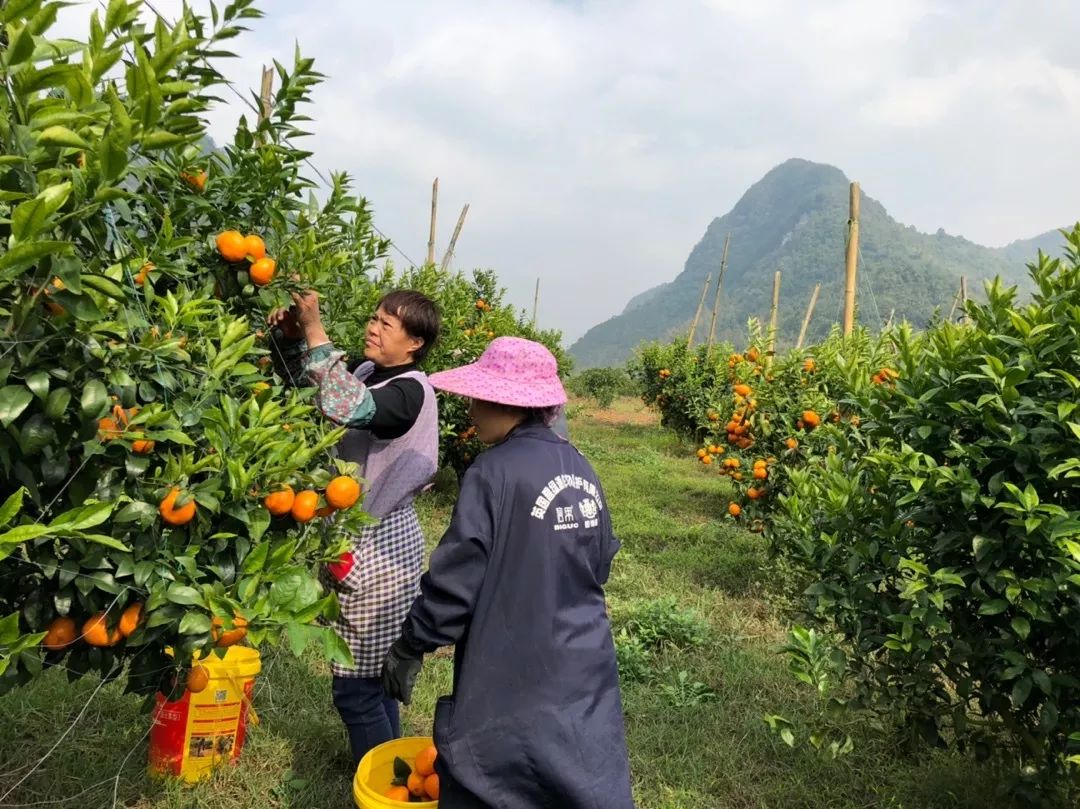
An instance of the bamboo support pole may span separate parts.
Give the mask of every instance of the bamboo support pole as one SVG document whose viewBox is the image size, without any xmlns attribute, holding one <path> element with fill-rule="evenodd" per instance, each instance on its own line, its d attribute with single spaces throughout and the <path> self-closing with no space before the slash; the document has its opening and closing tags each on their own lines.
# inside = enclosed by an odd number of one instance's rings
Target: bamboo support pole
<svg viewBox="0 0 1080 809">
<path fill-rule="evenodd" d="M 427 257 L 427 263 L 432 266 L 435 261 L 436 227 L 438 198 L 438 187 L 439 181 L 437 176 L 433 182 L 431 204 L 430 224 Z"/>
<path fill-rule="evenodd" d="M 469 204 L 465 204 L 462 210 L 452 235 L 449 245 L 440 265 L 442 270 L 446 270 L 449 266 L 450 261 L 453 257 L 455 248 L 469 209 Z"/>
<path fill-rule="evenodd" d="M 855 318 L 857 262 L 859 242 L 860 190 L 858 182 L 852 182 L 850 186 L 849 213 L 849 231 L 846 255 L 845 290 L 843 322 L 843 335 L 847 336 L 853 333 Z"/>
<path fill-rule="evenodd" d="M 710 351 L 715 339 L 715 330 L 719 308 L 723 277 L 725 273 L 727 264 L 728 253 L 731 236 L 729 232 L 725 238 L 724 246 L 711 319 L 709 334 L 707 345 L 707 351 Z"/>
<path fill-rule="evenodd" d="M 802 349 L 807 332 L 818 298 L 822 284 L 818 283 L 813 290 L 800 330 L 796 347 L 798 349 Z"/>
<path fill-rule="evenodd" d="M 703 288 L 688 336 L 687 341 L 687 350 L 689 351 L 692 347 L 696 331 L 707 295 L 708 290 L 711 284 L 711 273 L 709 273 L 703 286 Z"/>
</svg>

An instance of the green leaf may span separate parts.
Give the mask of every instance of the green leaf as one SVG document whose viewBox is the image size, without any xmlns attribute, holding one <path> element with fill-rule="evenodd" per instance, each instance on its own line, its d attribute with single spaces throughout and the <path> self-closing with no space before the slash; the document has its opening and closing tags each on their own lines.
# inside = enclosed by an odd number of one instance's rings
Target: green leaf
<svg viewBox="0 0 1080 809">
<path fill-rule="evenodd" d="M 112 513 L 115 503 L 94 503 L 72 509 L 60 515 L 50 523 L 50 529 L 54 530 L 75 531 L 80 531 L 103 524 Z"/>
<path fill-rule="evenodd" d="M 203 599 L 201 593 L 193 587 L 176 583 L 172 583 L 167 590 L 167 597 L 170 602 L 185 606 L 203 605 Z"/>
<path fill-rule="evenodd" d="M 1032 684 L 1032 679 L 1026 676 L 1017 680 L 1012 690 L 1011 697 L 1014 707 L 1021 707 L 1027 700 L 1031 690 Z"/>
<path fill-rule="evenodd" d="M 10 385 L 0 389 L 0 425 L 6 428 L 12 424 L 26 408 L 33 399 L 33 394 L 24 385 Z"/>
<path fill-rule="evenodd" d="M 1042 669 L 1036 669 L 1032 671 L 1031 676 L 1034 683 L 1042 692 L 1048 696 L 1052 694 L 1052 684 L 1049 676 Z"/>
<path fill-rule="evenodd" d="M 0 620 L 0 645 L 7 646 L 11 646 L 19 637 L 19 616 L 17 612 L 8 615 Z"/>
<path fill-rule="evenodd" d="M 156 130 L 143 136 L 140 141 L 141 145 L 144 150 L 150 150 L 170 148 L 184 144 L 188 139 L 181 135 L 163 130 Z"/>
<path fill-rule="evenodd" d="M 103 181 L 109 183 L 122 176 L 128 164 L 128 152 L 131 142 L 131 121 L 126 109 L 116 93 L 115 88 L 110 86 L 108 93 L 112 116 L 102 139 L 99 152 L 100 168 Z"/>
<path fill-rule="evenodd" d="M 71 392 L 67 387 L 55 389 L 50 392 L 46 401 L 45 411 L 46 416 L 55 421 L 62 418 L 72 398 Z"/>
<path fill-rule="evenodd" d="M 1011 626 L 1013 630 L 1022 640 L 1026 640 L 1030 632 L 1030 624 L 1028 620 L 1020 615 L 1012 619 Z"/>
<path fill-rule="evenodd" d="M 42 145 L 85 149 L 89 149 L 89 144 L 79 135 L 67 127 L 56 125 L 47 128 L 39 133 L 37 137 L 38 143 Z"/>
<path fill-rule="evenodd" d="M 403 759 L 395 756 L 393 764 L 393 773 L 395 779 L 404 781 L 408 779 L 412 772 L 411 766 Z"/>
<path fill-rule="evenodd" d="M 270 549 L 270 542 L 265 542 L 257 545 L 247 556 L 243 561 L 242 570 L 243 574 L 249 574 L 258 573 L 262 571 L 265 565 Z"/>
<path fill-rule="evenodd" d="M 15 20 L 28 18 L 33 15 L 41 4 L 41 0 L 9 0 L 0 7 L 0 24 L 6 24 Z"/>
<path fill-rule="evenodd" d="M 26 487 L 20 487 L 8 497 L 0 507 L 0 526 L 6 526 L 11 522 L 21 509 L 26 491 Z"/>
<path fill-rule="evenodd" d="M 39 240 L 17 244 L 0 257 L 0 280 L 11 278 L 21 271 L 32 265 L 45 256 L 62 252 L 71 246 L 71 242 L 51 240 Z"/>
<path fill-rule="evenodd" d="M 85 274 L 81 276 L 81 282 L 87 286 L 107 296 L 120 301 L 126 301 L 126 294 L 123 288 L 111 279 L 101 275 L 95 275 Z"/>
<path fill-rule="evenodd" d="M 1000 614 L 1008 608 L 1009 602 L 1003 599 L 996 599 L 983 603 L 979 610 L 979 615 L 990 616 Z"/>
<path fill-rule="evenodd" d="M 67 201 L 72 189 L 72 182 L 67 182 L 50 186 L 33 198 L 17 206 L 12 213 L 12 234 L 17 242 L 23 242 L 45 229 L 51 216 Z"/>
<path fill-rule="evenodd" d="M 15 527 L 0 535 L 0 544 L 16 544 L 30 540 L 50 533 L 50 527 L 39 524 L 28 524 Z"/>
<path fill-rule="evenodd" d="M 84 419 L 99 418 L 106 411 L 108 404 L 108 393 L 104 383 L 99 380 L 92 380 L 84 387 L 81 398 L 81 412 Z"/>
<path fill-rule="evenodd" d="M 347 643 L 335 632 L 329 628 L 325 628 L 323 634 L 324 652 L 328 660 L 347 668 L 355 668 L 355 663 L 351 651 Z"/>
<path fill-rule="evenodd" d="M 180 634 L 202 634 L 210 632 L 211 628 L 211 620 L 205 613 L 194 611 L 187 611 L 181 621 L 179 627 Z"/>
<path fill-rule="evenodd" d="M 43 401 L 47 401 L 50 383 L 50 377 L 47 371 L 41 370 L 32 373 L 27 376 L 25 380 L 27 386 L 32 392 L 36 396 Z"/>
<path fill-rule="evenodd" d="M 106 546 L 118 550 L 130 552 L 131 548 L 126 545 L 122 542 L 111 536 L 102 534 L 84 533 L 81 532 L 77 534 L 82 539 Z"/>
</svg>

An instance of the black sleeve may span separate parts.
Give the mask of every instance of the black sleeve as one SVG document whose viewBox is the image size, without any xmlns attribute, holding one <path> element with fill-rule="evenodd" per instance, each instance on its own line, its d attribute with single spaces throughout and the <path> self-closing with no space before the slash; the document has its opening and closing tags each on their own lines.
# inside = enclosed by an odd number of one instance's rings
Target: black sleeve
<svg viewBox="0 0 1080 809">
<path fill-rule="evenodd" d="M 369 390 L 375 405 L 374 414 L 367 427 L 378 439 L 389 440 L 401 437 L 412 427 L 419 415 L 424 401 L 424 389 L 420 382 L 412 378 L 395 379 L 381 387 Z"/>
</svg>

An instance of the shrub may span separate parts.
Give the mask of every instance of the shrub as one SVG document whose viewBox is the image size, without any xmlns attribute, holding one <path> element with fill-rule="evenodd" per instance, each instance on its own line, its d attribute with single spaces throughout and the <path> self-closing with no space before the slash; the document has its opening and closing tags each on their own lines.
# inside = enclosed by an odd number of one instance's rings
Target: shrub
<svg viewBox="0 0 1080 809">
<path fill-rule="evenodd" d="M 1052 776 L 1080 749 L 1080 636 L 1075 629 L 1080 609 L 1080 305 L 1080 225 L 1068 235 L 1068 257 L 1053 261 L 1041 255 L 1029 271 L 1037 289 L 1030 304 L 1017 306 L 1015 290 L 989 283 L 986 303 L 968 303 L 969 325 L 940 324 L 920 337 L 905 329 L 896 334 L 900 374 L 894 385 L 874 385 L 849 403 L 865 414 L 860 429 L 820 465 L 790 472 L 791 492 L 781 497 L 771 536 L 776 553 L 806 588 L 799 601 L 806 618 L 826 635 L 836 638 L 845 679 L 854 688 L 845 704 L 893 718 L 935 745 L 956 742 L 980 749 L 1008 742 L 1026 764 Z"/>
</svg>

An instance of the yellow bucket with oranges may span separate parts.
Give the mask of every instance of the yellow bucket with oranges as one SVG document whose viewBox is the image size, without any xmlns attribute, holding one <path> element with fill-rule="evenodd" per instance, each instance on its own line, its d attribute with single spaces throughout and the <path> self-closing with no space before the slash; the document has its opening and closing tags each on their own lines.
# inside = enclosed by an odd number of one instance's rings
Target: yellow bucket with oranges
<svg viewBox="0 0 1080 809">
<path fill-rule="evenodd" d="M 437 776 L 432 776 L 434 782 L 427 780 L 426 774 L 431 768 L 431 762 L 424 761 L 425 754 L 433 748 L 433 740 L 429 737 L 407 737 L 387 742 L 372 749 L 365 755 L 359 764 L 353 780 L 353 794 L 356 805 L 359 809 L 399 809 L 404 806 L 433 809 L 438 806 Z M 429 797 L 433 791 L 436 799 L 410 803 L 407 792 L 392 795 L 393 783 L 398 776 L 395 770 L 395 759 L 403 760 L 417 777 L 414 781 L 419 792 L 421 788 L 421 779 L 427 782 L 428 790 L 423 793 Z"/>
</svg>

